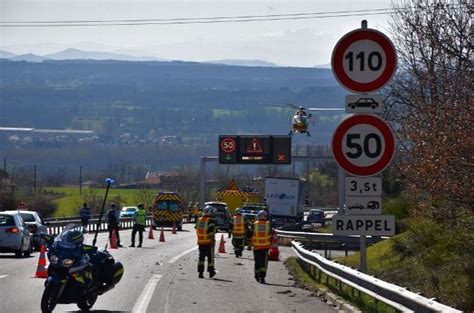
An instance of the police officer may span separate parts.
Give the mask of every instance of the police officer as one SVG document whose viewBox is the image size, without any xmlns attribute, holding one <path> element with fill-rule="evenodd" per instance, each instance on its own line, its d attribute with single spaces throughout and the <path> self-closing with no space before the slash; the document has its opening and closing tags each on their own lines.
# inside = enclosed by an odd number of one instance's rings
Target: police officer
<svg viewBox="0 0 474 313">
<path fill-rule="evenodd" d="M 214 263 L 215 234 L 216 228 L 215 221 L 213 217 L 214 208 L 211 206 L 206 206 L 203 211 L 203 215 L 197 221 L 195 227 L 197 235 L 197 239 L 199 248 L 199 257 L 198 266 L 199 278 L 204 278 L 203 274 L 205 265 L 205 258 L 207 257 L 208 264 L 207 269 L 211 278 L 215 276 L 216 273 Z"/>
<path fill-rule="evenodd" d="M 81 223 L 83 227 L 83 232 L 86 232 L 88 227 L 89 221 L 91 217 L 91 210 L 87 205 L 87 203 L 83 203 L 83 207 L 80 210 L 80 215 Z"/>
<path fill-rule="evenodd" d="M 234 247 L 235 255 L 236 257 L 240 257 L 242 256 L 242 252 L 244 248 L 245 233 L 246 229 L 245 226 L 246 226 L 245 222 L 244 217 L 241 213 L 241 209 L 237 208 L 235 212 L 235 214 L 232 219 L 232 222 L 230 226 L 230 230 L 232 233 L 232 243 Z"/>
<path fill-rule="evenodd" d="M 115 233 L 117 237 L 117 246 L 119 247 L 123 247 L 120 242 L 119 228 L 120 222 L 120 213 L 116 205 L 117 204 L 112 203 L 110 208 L 107 212 L 107 219 L 109 235 L 109 239 L 110 239 L 112 235 L 112 231 L 115 231 Z"/>
<path fill-rule="evenodd" d="M 138 211 L 134 214 L 133 218 L 134 220 L 134 224 L 131 237 L 131 243 L 130 247 L 135 247 L 135 238 L 137 231 L 139 234 L 139 243 L 137 247 L 142 247 L 143 239 L 143 232 L 145 231 L 146 223 L 146 212 L 143 204 L 141 203 L 140 203 L 136 206 L 138 207 Z"/>
<path fill-rule="evenodd" d="M 262 210 L 257 213 L 257 221 L 253 223 L 252 242 L 254 253 L 255 268 L 254 269 L 255 278 L 259 283 L 265 284 L 265 279 L 267 270 L 268 260 L 268 252 L 271 246 L 271 227 L 269 221 L 267 220 L 268 216 L 267 211 Z"/>
</svg>

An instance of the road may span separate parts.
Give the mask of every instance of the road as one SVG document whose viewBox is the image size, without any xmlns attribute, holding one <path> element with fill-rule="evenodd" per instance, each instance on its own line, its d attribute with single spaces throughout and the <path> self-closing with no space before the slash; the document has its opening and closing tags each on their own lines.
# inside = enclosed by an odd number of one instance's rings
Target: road
<svg viewBox="0 0 474 313">
<path fill-rule="evenodd" d="M 115 259 L 123 263 L 125 268 L 123 279 L 115 288 L 99 298 L 93 308 L 92 312 L 279 312 L 336 312 L 333 308 L 311 295 L 309 291 L 294 287 L 283 262 L 270 262 L 266 285 L 258 284 L 253 277 L 253 258 L 252 251 L 245 251 L 242 258 L 237 259 L 230 253 L 232 248 L 230 240 L 226 240 L 226 254 L 216 254 L 216 268 L 218 272 L 214 279 L 199 279 L 197 271 L 197 253 L 196 238 L 192 224 L 185 224 L 182 232 L 175 234 L 165 230 L 165 243 L 158 241 L 159 234 L 155 231 L 155 240 L 144 239 L 144 248 L 121 248 L 117 250 L 110 250 Z M 12 255 L 6 254 L 0 255 L 0 300 L 2 312 L 40 312 L 40 301 L 44 287 L 44 279 L 33 278 L 37 265 L 39 253 L 34 253 L 31 258 L 17 259 Z M 58 305 L 55 312 L 79 312 L 77 305 Z M 130 230 L 120 232 L 124 246 L 130 244 Z M 106 234 L 99 234 L 98 245 L 104 247 L 106 240 Z M 287 248 L 282 250 L 283 259 L 292 254 L 291 250 Z M 93 234 L 87 234 L 86 243 L 92 243 Z"/>
</svg>

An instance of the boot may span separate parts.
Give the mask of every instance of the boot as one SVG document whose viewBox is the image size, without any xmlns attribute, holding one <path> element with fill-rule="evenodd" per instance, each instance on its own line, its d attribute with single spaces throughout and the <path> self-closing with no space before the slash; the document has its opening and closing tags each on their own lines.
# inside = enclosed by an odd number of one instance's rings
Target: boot
<svg viewBox="0 0 474 313">
<path fill-rule="evenodd" d="M 264 277 L 260 277 L 260 282 L 261 284 L 265 284 L 265 278 Z"/>
<path fill-rule="evenodd" d="M 128 247 L 135 247 L 134 243 L 133 243 Z"/>
<path fill-rule="evenodd" d="M 213 278 L 216 274 L 217 273 L 213 270 L 214 271 L 210 271 L 209 274 L 210 278 Z"/>
<path fill-rule="evenodd" d="M 197 277 L 201 278 L 204 278 L 203 272 L 199 272 L 199 276 Z"/>
</svg>

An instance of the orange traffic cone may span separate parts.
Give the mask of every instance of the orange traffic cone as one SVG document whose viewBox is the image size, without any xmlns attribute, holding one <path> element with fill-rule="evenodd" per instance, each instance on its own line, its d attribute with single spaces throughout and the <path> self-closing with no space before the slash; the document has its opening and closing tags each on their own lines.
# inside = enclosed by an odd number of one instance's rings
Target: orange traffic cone
<svg viewBox="0 0 474 313">
<path fill-rule="evenodd" d="M 161 242 L 165 242 L 164 232 L 163 227 L 161 227 L 161 231 L 159 241 Z"/>
<path fill-rule="evenodd" d="M 46 264 L 46 259 L 45 254 L 46 250 L 44 245 L 41 246 L 40 254 L 39 258 L 36 272 L 35 277 L 38 278 L 47 278 L 48 274 L 47 275 Z"/>
<path fill-rule="evenodd" d="M 223 235 L 222 234 L 221 238 L 218 251 L 220 253 L 226 253 L 225 248 L 225 243 Z"/>
<path fill-rule="evenodd" d="M 153 231 L 153 227 L 154 226 L 150 225 L 149 233 L 148 235 L 148 239 L 154 239 Z"/>
<path fill-rule="evenodd" d="M 116 236 L 115 229 L 113 229 L 112 232 L 110 240 L 110 249 L 118 249 L 117 237 Z"/>
<path fill-rule="evenodd" d="M 176 224 L 177 223 L 173 222 L 172 234 L 176 234 Z"/>
<path fill-rule="evenodd" d="M 278 236 L 275 234 L 273 234 L 272 237 L 272 243 L 271 247 L 269 251 L 268 258 L 271 261 L 279 261 L 279 255 L 278 240 Z"/>
</svg>

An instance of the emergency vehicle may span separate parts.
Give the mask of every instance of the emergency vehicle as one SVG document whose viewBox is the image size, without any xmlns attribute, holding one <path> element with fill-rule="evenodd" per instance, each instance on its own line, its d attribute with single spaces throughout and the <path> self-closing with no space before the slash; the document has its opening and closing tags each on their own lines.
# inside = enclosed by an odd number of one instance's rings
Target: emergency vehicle
<svg viewBox="0 0 474 313">
<path fill-rule="evenodd" d="M 178 231 L 182 231 L 183 215 L 184 211 L 181 196 L 176 192 L 160 192 L 155 195 L 152 203 L 154 224 L 155 227 L 172 227 L 174 223 Z"/>
</svg>

